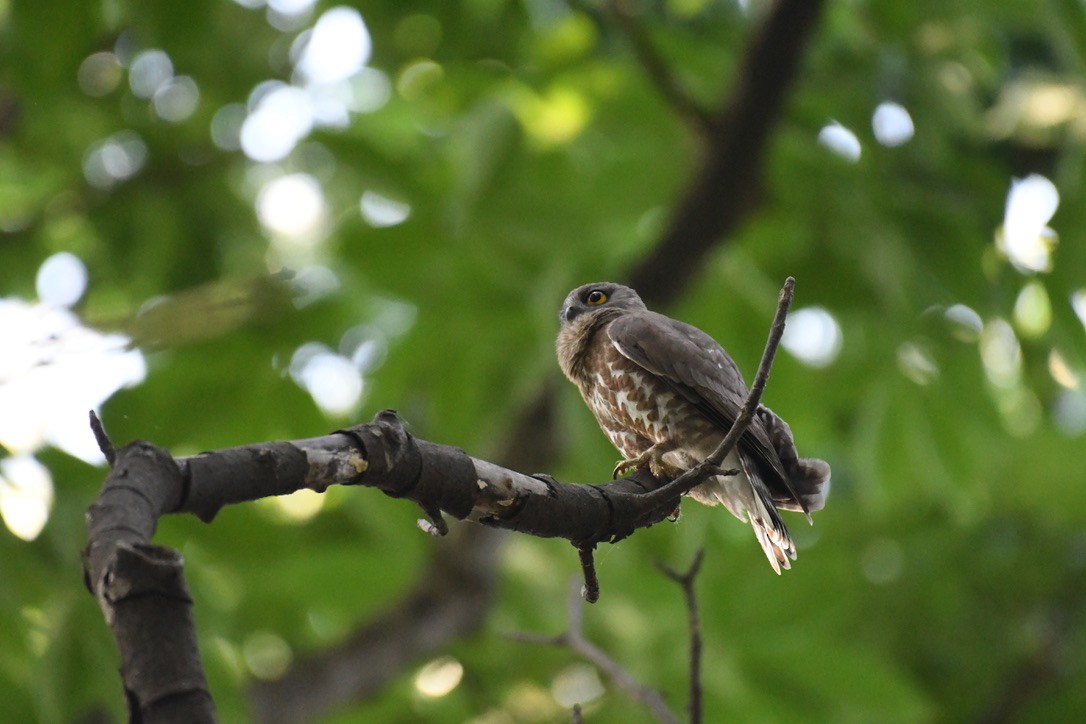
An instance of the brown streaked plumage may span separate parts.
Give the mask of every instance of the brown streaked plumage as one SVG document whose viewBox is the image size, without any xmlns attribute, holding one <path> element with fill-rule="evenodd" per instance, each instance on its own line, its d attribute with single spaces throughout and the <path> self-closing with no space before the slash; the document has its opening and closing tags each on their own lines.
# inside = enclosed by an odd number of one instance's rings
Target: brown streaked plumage
<svg viewBox="0 0 1086 724">
<path fill-rule="evenodd" d="M 563 372 L 577 387 L 605 433 L 624 458 L 615 472 L 646 466 L 656 475 L 676 476 L 709 456 L 726 434 L 746 398 L 748 389 L 735 363 L 715 340 L 695 327 L 648 310 L 635 291 L 619 284 L 600 282 L 579 287 L 568 294 L 560 313 L 557 355 Z M 735 476 L 714 476 L 691 491 L 689 496 L 706 505 L 722 504 L 739 519 L 750 523 L 766 555 L 777 574 L 795 559 L 795 546 L 776 509 L 810 512 L 823 508 L 829 488 L 830 468 L 823 460 L 799 457 L 788 425 L 767 408 L 760 405 L 749 427 L 722 467 L 741 471 Z"/>
</svg>

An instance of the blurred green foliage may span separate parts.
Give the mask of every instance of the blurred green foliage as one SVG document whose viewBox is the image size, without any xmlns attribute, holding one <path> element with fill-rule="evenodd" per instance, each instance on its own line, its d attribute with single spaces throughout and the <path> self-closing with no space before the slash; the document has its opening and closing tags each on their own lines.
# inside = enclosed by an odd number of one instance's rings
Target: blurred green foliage
<svg viewBox="0 0 1086 724">
<path fill-rule="evenodd" d="M 1086 378 L 1084 329 L 1068 301 L 1085 279 L 1086 8 L 1074 2 L 881 3 L 851 0 L 829 4 L 766 160 L 763 202 L 738 235 L 724 240 L 672 313 L 711 332 L 752 374 L 783 277 L 797 276 L 797 307 L 821 306 L 838 320 L 844 342 L 838 358 L 820 369 L 780 354 L 764 401 L 792 423 L 801 452 L 831 461 L 835 491 L 812 529 L 790 518 L 801 552 L 793 571 L 773 577 L 748 530 L 720 511 L 686 505 L 679 525 L 660 525 L 599 554 L 602 601 L 586 615 L 590 636 L 680 711 L 686 694 L 686 623 L 679 590 L 652 568 L 656 559 L 683 568 L 700 545 L 708 548 L 699 586 L 705 636 L 705 709 L 713 721 L 1069 721 L 1086 715 L 1086 456 L 1081 419 L 1057 414 L 1082 402 L 1082 393 L 1056 382 L 1053 349 L 1078 385 Z M 4 294 L 33 298 L 36 268 L 52 253 L 71 250 L 87 264 L 91 285 L 77 310 L 90 325 L 124 330 L 148 342 L 148 381 L 111 398 L 103 417 L 116 441 L 145 437 L 180 454 L 264 440 L 314 436 L 387 407 L 399 409 L 420 436 L 486 456 L 541 383 L 559 377 L 552 350 L 557 306 L 569 288 L 593 279 L 618 278 L 649 250 L 704 153 L 697 137 L 658 96 L 601 2 L 484 0 L 356 3 L 374 42 L 371 65 L 391 79 L 388 103 L 340 128 L 317 129 L 286 159 L 262 166 L 211 142 L 212 119 L 267 79 L 290 80 L 292 42 L 330 3 L 276 30 L 267 11 L 224 0 L 79 3 L 0 1 L 0 262 Z M 188 519 L 164 519 L 156 540 L 184 552 L 205 662 L 223 721 L 246 719 L 244 691 L 260 641 L 282 641 L 296 655 L 332 644 L 408 586 L 437 542 L 418 533 L 411 507 L 367 490 L 336 490 L 317 516 L 298 524 L 264 503 L 226 511 L 210 526 Z M 43 451 L 57 488 L 52 518 L 35 542 L 0 533 L 0 698 L 8 721 L 60 722 L 123 709 L 115 646 L 80 578 L 83 515 L 104 473 L 57 452 Z M 576 556 L 563 542 L 515 538 L 504 553 L 498 602 L 484 631 L 448 650 L 466 667 L 463 683 L 445 698 L 423 699 L 409 672 L 376 700 L 331 720 L 562 721 L 568 716 L 546 693 L 573 655 L 509 642 L 502 631 L 560 632 Z M 308 261 L 334 270 L 339 286 L 304 307 L 257 294 L 254 309 L 219 318 L 204 302 L 263 286 L 254 282 L 291 264 L 271 248 L 253 207 L 263 180 L 295 171 L 312 175 L 323 187 L 330 222 Z M 711 108 L 722 102 L 765 2 L 675 1 L 642 3 L 638 20 L 690 97 Z M 1011 179 L 1031 172 L 1052 178 L 1064 201 L 1051 224 L 1061 234 L 1051 274 L 1035 275 L 1052 303 L 1051 325 L 1023 334 L 1014 303 L 1028 280 L 997 254 L 993 241 Z M 327 418 L 287 372 L 293 350 L 312 340 L 336 348 L 345 330 L 408 309 L 415 323 L 389 339 L 384 363 L 365 375 L 363 401 L 347 418 Z M 82 62 L 95 52 L 116 52 L 123 62 L 150 47 L 161 49 L 200 89 L 194 113 L 167 123 L 129 89 L 124 67 L 115 88 L 91 97 L 77 83 Z M 561 383 L 559 480 L 604 480 L 616 458 L 572 388 Z M 975 334 L 964 339 L 942 312 L 955 303 L 1018 326 L 1022 373 L 1011 391 L 990 383 Z M 143 139 L 147 157 L 139 172 L 104 189 L 87 183 L 83 163 L 92 144 L 126 129 Z M 870 133 L 871 113 L 885 99 L 907 106 L 917 133 L 904 147 L 881 147 Z M 357 204 L 367 190 L 411 204 L 407 221 L 384 229 L 365 224 Z M 852 165 L 816 143 L 817 130 L 832 118 L 857 132 L 864 154 Z M 589 721 L 639 721 L 648 715 L 611 687 L 587 708 Z M 136 314 L 148 300 L 171 293 L 184 302 L 157 320 Z"/>
</svg>

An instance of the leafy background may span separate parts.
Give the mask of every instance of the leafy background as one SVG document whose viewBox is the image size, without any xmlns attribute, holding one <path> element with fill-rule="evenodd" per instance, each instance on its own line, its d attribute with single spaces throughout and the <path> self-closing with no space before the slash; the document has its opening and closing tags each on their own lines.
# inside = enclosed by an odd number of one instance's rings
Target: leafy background
<svg viewBox="0 0 1086 724">
<path fill-rule="evenodd" d="M 685 506 L 680 524 L 657 526 L 599 554 L 602 601 L 586 613 L 586 632 L 641 681 L 662 690 L 677 711 L 686 697 L 686 622 L 679 591 L 652 564 L 686 565 L 700 546 L 708 551 L 698 587 L 704 622 L 706 712 L 716 720 L 935 721 L 1071 720 L 1086 713 L 1084 612 L 1086 608 L 1086 447 L 1082 443 L 1086 344 L 1070 298 L 1083 284 L 1086 9 L 1073 2 L 877 3 L 855 0 L 827 6 L 763 163 L 760 204 L 737 233 L 721 240 L 669 312 L 711 332 L 751 374 L 784 276 L 797 276 L 797 307 L 821 306 L 837 320 L 843 346 L 830 364 L 818 368 L 782 353 L 765 400 L 792 424 L 802 452 L 826 458 L 834 466 L 834 495 L 811 529 L 792 518 L 801 553 L 793 571 L 773 577 L 748 531 L 720 511 Z M 390 80 L 388 102 L 338 128 L 317 128 L 284 159 L 261 164 L 211 141 L 216 112 L 245 101 L 262 80 L 291 78 L 291 45 L 331 4 L 321 2 L 293 17 L 252 2 L 78 3 L 0 1 L 0 266 L 5 297 L 34 300 L 37 268 L 56 251 L 76 253 L 89 270 L 89 289 L 75 309 L 88 326 L 126 333 L 146 352 L 147 380 L 108 399 L 102 417 L 115 440 L 147 438 L 180 454 L 268 439 L 306 438 L 396 407 L 420 436 L 488 456 L 541 386 L 554 385 L 558 457 L 548 471 L 565 480 L 604 480 L 616 458 L 552 359 L 556 308 L 568 289 L 593 279 L 620 278 L 651 249 L 706 153 L 696 131 L 657 92 L 605 3 L 553 1 L 355 2 L 374 44 L 369 65 Z M 187 519 L 164 519 L 156 540 L 184 552 L 206 668 L 223 721 L 248 719 L 247 687 L 307 654 L 334 645 L 401 596 L 442 542 L 419 534 L 411 507 L 367 490 L 335 490 L 304 520 L 275 504 L 240 506 L 208 525 Z M 123 713 L 115 646 L 80 578 L 83 517 L 104 470 L 44 447 L 56 494 L 49 521 L 35 541 L 0 533 L 0 698 L 7 721 L 74 721 Z M 435 699 L 417 689 L 418 660 L 371 699 L 325 715 L 327 721 L 561 721 L 569 714 L 552 694 L 556 679 L 593 680 L 569 652 L 510 642 L 506 631 L 562 631 L 568 579 L 577 573 L 574 552 L 563 542 L 510 537 L 501 545 L 495 601 L 479 631 L 434 651 L 463 665 L 461 685 Z M 707 109 L 723 103 L 767 4 L 674 0 L 633 4 L 632 14 L 680 86 Z M 1050 177 L 1064 200 L 1051 224 L 1061 235 L 1050 274 L 1021 274 L 994 249 L 1011 179 L 1033 173 Z M 346 415 L 325 415 L 289 373 L 291 356 L 308 341 L 338 348 L 346 331 L 362 323 L 383 346 L 383 355 L 364 372 L 362 398 Z M 324 193 L 326 224 L 304 256 L 289 257 L 259 220 L 253 206 L 264 183 L 288 173 L 309 173 Z M 160 48 L 200 90 L 192 115 L 170 123 L 131 91 L 125 65 L 140 51 Z M 121 130 L 138 134 L 147 156 L 134 176 L 98 188 L 83 172 L 89 149 Z M 903 147 L 882 147 L 871 137 L 870 114 L 886 99 L 908 107 L 917 132 Z M 585 707 L 591 721 L 632 721 L 649 715 L 607 684 Z M 283 268 L 332 270 L 338 282 L 304 304 L 298 287 L 265 280 Z M 97 51 L 117 54 L 116 86 L 91 96 L 78 83 L 81 64 Z M 367 190 L 411 206 L 403 224 L 374 228 L 358 211 Z M 856 131 L 864 154 L 851 164 L 815 141 L 831 118 Z M 1047 300 L 1051 318 L 1034 325 L 1015 307 L 1025 287 Z M 1010 383 L 984 344 L 1010 328 Z M 974 309 L 984 328 L 953 323 L 943 312 L 956 303 Z"/>
</svg>

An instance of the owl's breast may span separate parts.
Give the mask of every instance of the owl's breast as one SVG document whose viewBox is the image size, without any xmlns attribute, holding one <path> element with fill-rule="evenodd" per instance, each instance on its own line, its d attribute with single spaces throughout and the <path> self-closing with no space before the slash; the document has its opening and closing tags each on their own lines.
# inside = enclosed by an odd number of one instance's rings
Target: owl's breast
<svg viewBox="0 0 1086 724">
<path fill-rule="evenodd" d="M 654 444 L 675 438 L 680 431 L 704 419 L 693 405 L 676 393 L 662 380 L 629 360 L 608 344 L 606 349 L 587 366 L 584 377 L 579 385 L 582 395 L 608 438 L 627 460 L 636 457 Z"/>
</svg>

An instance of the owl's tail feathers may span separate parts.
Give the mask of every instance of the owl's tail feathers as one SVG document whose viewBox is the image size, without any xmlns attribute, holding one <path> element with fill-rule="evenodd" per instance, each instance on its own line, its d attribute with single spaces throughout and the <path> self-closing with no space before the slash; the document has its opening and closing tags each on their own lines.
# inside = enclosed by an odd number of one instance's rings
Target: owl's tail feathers
<svg viewBox="0 0 1086 724">
<path fill-rule="evenodd" d="M 767 507 L 760 498 L 756 497 L 753 505 L 747 510 L 747 516 L 758 541 L 775 572 L 780 576 L 782 568 L 787 570 L 791 568 L 791 561 L 796 559 L 796 550 L 795 545 L 783 522 L 771 504 Z"/>
<path fill-rule="evenodd" d="M 788 471 L 792 486 L 800 500 L 791 499 L 773 500 L 776 507 L 780 509 L 803 512 L 805 504 L 807 513 L 821 510 L 824 506 L 830 490 L 831 473 L 830 467 L 825 461 L 815 458 L 798 458 Z"/>
</svg>

